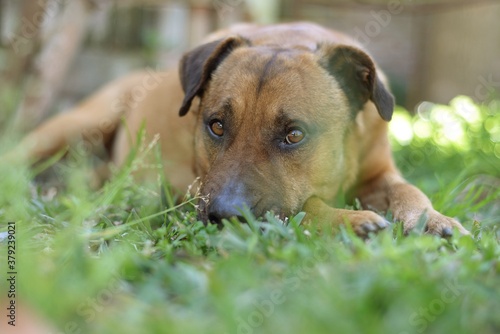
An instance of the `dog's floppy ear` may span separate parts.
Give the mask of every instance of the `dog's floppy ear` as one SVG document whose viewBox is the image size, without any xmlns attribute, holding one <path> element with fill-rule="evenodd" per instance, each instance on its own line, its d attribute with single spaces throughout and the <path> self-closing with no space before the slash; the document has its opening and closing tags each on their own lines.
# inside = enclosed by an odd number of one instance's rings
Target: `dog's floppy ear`
<svg viewBox="0 0 500 334">
<path fill-rule="evenodd" d="M 197 96 L 201 95 L 205 86 L 213 72 L 220 64 L 231 52 L 234 48 L 243 44 L 244 40 L 239 37 L 229 37 L 225 39 L 221 39 L 202 45 L 187 53 L 181 58 L 179 69 L 181 82 L 185 95 L 182 105 L 179 111 L 179 115 L 183 116 L 187 114 L 190 108 L 193 99 Z"/>
<path fill-rule="evenodd" d="M 324 45 L 320 47 L 322 54 L 321 63 L 336 79 L 347 96 L 352 107 L 355 113 L 362 109 L 363 106 L 369 99 L 374 103 L 380 116 L 386 121 L 390 121 L 392 117 L 394 106 L 394 99 L 381 81 L 377 74 L 375 65 L 371 58 L 366 53 L 359 49 L 351 46 L 343 45 Z"/>
</svg>

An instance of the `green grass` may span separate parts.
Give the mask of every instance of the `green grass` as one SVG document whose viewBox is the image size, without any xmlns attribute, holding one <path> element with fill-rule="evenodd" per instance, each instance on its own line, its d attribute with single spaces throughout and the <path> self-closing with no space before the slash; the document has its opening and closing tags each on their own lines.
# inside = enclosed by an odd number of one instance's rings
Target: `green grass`
<svg viewBox="0 0 500 334">
<path fill-rule="evenodd" d="M 395 157 L 407 178 L 428 193 L 437 209 L 462 221 L 473 233 L 473 238 L 456 235 L 447 240 L 415 232 L 404 238 L 398 224 L 365 242 L 346 229 L 335 235 L 300 226 L 302 215 L 296 216 L 286 225 L 269 215 L 266 223 L 251 219 L 248 225 L 229 221 L 223 230 L 198 222 L 194 211 L 195 199 L 187 199 L 184 204 L 176 207 L 170 198 L 166 206 L 161 203 L 160 188 L 169 186 L 160 181 L 152 185 L 135 184 L 129 172 L 140 167 L 142 150 L 137 150 L 128 165 L 98 192 L 92 191 L 87 186 L 85 162 L 74 168 L 58 168 L 58 174 L 67 186 L 57 190 L 31 183 L 33 172 L 22 166 L 0 166 L 0 232 L 6 232 L 6 221 L 16 221 L 18 286 L 19 298 L 39 313 L 63 333 L 496 333 L 500 332 L 500 144 L 500 103 L 478 106 L 461 96 L 448 106 L 434 106 L 427 116 L 433 121 L 422 126 L 422 117 L 408 118 L 399 110 L 393 126 Z M 6 240 L 0 242 L 2 277 L 5 272 Z M 454 116 L 443 122 L 432 119 L 444 109 Z M 413 134 L 413 139 L 402 138 L 397 129 L 407 126 Z M 462 137 L 447 138 L 456 127 L 461 127 Z M 2 278 L 0 291 L 4 297 L 5 282 Z M 469 114 L 460 114 L 464 105 L 469 108 Z"/>
</svg>

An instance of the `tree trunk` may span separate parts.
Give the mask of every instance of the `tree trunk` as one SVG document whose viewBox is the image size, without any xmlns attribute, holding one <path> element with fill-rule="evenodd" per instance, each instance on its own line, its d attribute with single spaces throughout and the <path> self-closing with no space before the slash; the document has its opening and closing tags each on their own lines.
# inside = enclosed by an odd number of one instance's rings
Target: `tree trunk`
<svg viewBox="0 0 500 334">
<path fill-rule="evenodd" d="M 55 27 L 52 34 L 48 36 L 35 63 L 30 75 L 27 79 L 25 84 L 23 96 L 16 114 L 15 125 L 22 130 L 29 130 L 39 123 L 47 114 L 50 110 L 55 98 L 60 90 L 69 67 L 77 52 L 84 38 L 87 27 L 87 23 L 94 6 L 87 0 L 73 0 L 65 5 L 63 12 L 55 19 Z"/>
<path fill-rule="evenodd" d="M 32 62 L 40 45 L 40 31 L 44 18 L 45 9 L 47 4 L 47 0 L 36 1 L 28 0 L 21 0 L 21 19 L 17 28 L 15 35 L 10 38 L 10 46 L 7 52 L 6 59 L 7 64 L 5 74 L 5 78 L 11 85 L 16 86 L 22 83 L 23 75 Z"/>
</svg>

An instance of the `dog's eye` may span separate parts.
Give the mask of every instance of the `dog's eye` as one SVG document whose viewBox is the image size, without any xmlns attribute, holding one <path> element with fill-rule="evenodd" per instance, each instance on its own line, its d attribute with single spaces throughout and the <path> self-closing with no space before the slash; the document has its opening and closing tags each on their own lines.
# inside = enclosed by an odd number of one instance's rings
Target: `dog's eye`
<svg viewBox="0 0 500 334">
<path fill-rule="evenodd" d="M 223 124 L 220 120 L 216 119 L 214 120 L 213 120 L 209 123 L 209 127 L 211 131 L 214 135 L 218 137 L 222 137 L 224 134 L 224 128 Z"/>
<path fill-rule="evenodd" d="M 302 141 L 304 138 L 305 137 L 304 132 L 298 129 L 294 129 L 290 131 L 285 138 L 285 142 L 290 145 L 296 144 Z"/>
</svg>

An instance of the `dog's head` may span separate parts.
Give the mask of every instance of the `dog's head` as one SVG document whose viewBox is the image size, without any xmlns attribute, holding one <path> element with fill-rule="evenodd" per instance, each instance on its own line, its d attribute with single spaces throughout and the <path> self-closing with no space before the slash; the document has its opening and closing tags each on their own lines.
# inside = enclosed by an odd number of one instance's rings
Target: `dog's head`
<svg viewBox="0 0 500 334">
<path fill-rule="evenodd" d="M 366 53 L 351 46 L 319 44 L 316 51 L 299 48 L 281 48 L 277 46 L 252 46 L 250 42 L 240 37 L 231 37 L 203 45 L 186 54 L 180 63 L 180 76 L 185 96 L 180 112 L 181 117 L 188 112 L 194 99 L 199 98 L 197 127 L 195 133 L 196 171 L 202 178 L 202 195 L 208 196 L 208 202 L 200 205 L 201 219 L 219 222 L 223 218 L 239 215 L 245 205 L 258 217 L 270 210 L 282 217 L 300 211 L 306 200 L 314 195 L 326 198 L 334 196 L 339 187 L 345 167 L 344 154 L 344 139 L 356 116 L 368 101 L 373 102 L 382 118 L 387 121 L 391 118 L 394 104 L 393 99 L 379 79 L 374 63 Z"/>
</svg>

